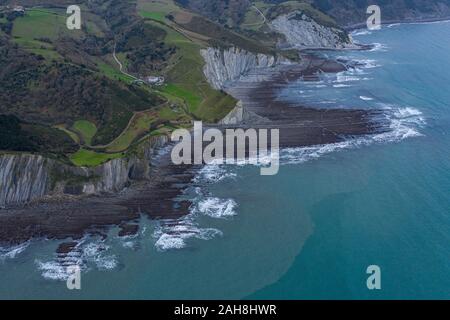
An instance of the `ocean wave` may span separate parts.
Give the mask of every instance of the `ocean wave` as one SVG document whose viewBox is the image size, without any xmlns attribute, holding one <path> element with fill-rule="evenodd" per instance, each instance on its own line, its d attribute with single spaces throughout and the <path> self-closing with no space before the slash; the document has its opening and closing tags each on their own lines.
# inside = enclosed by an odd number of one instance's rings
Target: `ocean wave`
<svg viewBox="0 0 450 320">
<path fill-rule="evenodd" d="M 352 36 L 358 36 L 367 35 L 371 35 L 372 33 L 372 32 L 366 29 L 359 29 L 361 30 L 356 30 L 351 33 Z"/>
<path fill-rule="evenodd" d="M 83 252 L 82 257 L 89 262 L 94 263 L 98 270 L 108 270 L 113 269 L 117 267 L 118 263 L 117 259 L 115 255 L 108 255 L 104 254 L 111 248 L 102 242 L 90 242 L 83 248 Z"/>
<path fill-rule="evenodd" d="M 233 172 L 229 170 L 231 169 L 222 164 L 224 160 L 215 163 L 211 163 L 204 166 L 199 170 L 198 174 L 194 177 L 193 181 L 196 182 L 211 183 L 215 183 L 221 181 L 225 179 L 235 179 L 237 175 Z"/>
<path fill-rule="evenodd" d="M 386 107 L 386 116 L 389 123 L 390 130 L 386 132 L 347 140 L 338 143 L 305 147 L 283 149 L 281 152 L 280 164 L 297 164 L 320 158 L 324 155 L 347 149 L 352 149 L 376 143 L 386 143 L 399 142 L 405 139 L 409 138 L 422 136 L 418 129 L 427 123 L 422 116 L 422 112 L 414 108 L 408 107 L 404 108 Z"/>
<path fill-rule="evenodd" d="M 106 254 L 111 248 L 102 241 L 93 241 L 90 239 L 85 238 L 78 242 L 78 243 L 73 250 L 65 254 L 56 254 L 55 258 L 49 261 L 42 261 L 36 258 L 35 262 L 43 277 L 47 279 L 65 281 L 69 276 L 68 269 L 69 267 L 78 266 L 82 272 L 88 272 L 93 266 L 98 270 L 110 270 L 116 268 L 118 265 L 118 261 L 116 256 L 112 254 Z"/>
<path fill-rule="evenodd" d="M 364 81 L 371 80 L 371 78 L 367 77 L 359 77 L 362 75 L 367 73 L 360 73 L 359 75 L 357 69 L 347 71 L 336 74 L 336 78 L 331 82 L 340 84 L 350 82 Z M 341 86 L 336 86 L 339 87 L 343 87 Z"/>
<path fill-rule="evenodd" d="M 421 22 L 415 22 L 405 23 L 403 24 L 418 25 L 422 25 L 439 24 L 443 24 L 450 23 L 450 20 L 439 20 L 437 21 Z"/>
<path fill-rule="evenodd" d="M 8 259 L 13 259 L 26 250 L 30 243 L 28 242 L 24 242 L 24 243 L 17 245 L 6 247 L 0 247 L 0 261 L 2 261 Z"/>
<path fill-rule="evenodd" d="M 128 235 L 120 237 L 117 238 L 122 246 L 124 248 L 128 249 L 135 250 L 139 247 L 139 243 L 138 239 L 139 237 L 139 233 L 137 233 L 133 235 Z"/>
<path fill-rule="evenodd" d="M 359 98 L 362 100 L 366 101 L 370 101 L 375 100 L 373 98 L 365 96 L 360 96 Z"/>
<path fill-rule="evenodd" d="M 340 73 L 336 75 L 336 80 L 332 82 L 337 83 L 350 82 L 355 81 L 359 81 L 360 79 L 361 78 L 351 75 L 350 75 L 346 73 Z"/>
<path fill-rule="evenodd" d="M 371 69 L 380 67 L 381 65 L 378 64 L 376 60 L 372 59 L 356 59 L 355 62 L 363 68 L 366 69 Z"/>
<path fill-rule="evenodd" d="M 336 100 L 327 100 L 323 101 L 320 101 L 319 104 L 335 104 L 336 102 Z"/>
<path fill-rule="evenodd" d="M 135 250 L 137 248 L 138 244 L 136 241 L 122 241 L 122 247 L 128 249 Z"/>
<path fill-rule="evenodd" d="M 335 88 L 345 88 L 352 87 L 351 85 L 343 84 L 336 84 L 332 86 Z"/>
<path fill-rule="evenodd" d="M 237 215 L 235 208 L 237 207 L 237 203 L 232 199 L 222 199 L 215 197 L 210 197 L 200 201 L 195 208 L 198 212 L 214 218 L 226 218 Z"/>
<path fill-rule="evenodd" d="M 73 251 L 65 255 L 57 255 L 53 260 L 47 261 L 42 261 L 36 258 L 35 262 L 42 275 L 45 279 L 54 280 L 58 280 L 65 281 L 69 276 L 68 269 L 69 267 L 78 266 L 82 271 L 86 272 L 88 269 L 87 265 L 84 262 L 80 251 Z"/>
<path fill-rule="evenodd" d="M 156 239 L 155 246 L 159 251 L 165 251 L 185 248 L 187 245 L 187 240 L 192 239 L 209 240 L 222 235 L 222 231 L 212 228 L 200 228 L 191 215 L 178 219 L 167 219 L 159 221 L 157 226 L 152 236 Z"/>
<path fill-rule="evenodd" d="M 368 51 L 373 52 L 386 52 L 388 48 L 387 46 L 381 43 L 373 43 L 373 48 L 370 50 Z"/>
<path fill-rule="evenodd" d="M 222 199 L 215 197 L 211 197 L 205 190 L 207 185 L 221 181 L 228 178 L 233 179 L 237 176 L 230 165 L 222 165 L 224 160 L 214 163 L 208 164 L 198 171 L 197 175 L 194 177 L 193 182 L 200 185 L 190 190 L 194 193 L 189 215 L 176 219 L 165 219 L 159 221 L 153 233 L 153 238 L 156 239 L 155 244 L 156 249 L 163 252 L 170 250 L 182 249 L 188 246 L 188 241 L 192 239 L 210 240 L 218 236 L 222 236 L 222 232 L 214 228 L 205 228 L 200 226 L 197 220 L 200 215 L 223 219 L 228 218 L 237 214 L 235 210 L 237 203 L 231 199 Z"/>
</svg>

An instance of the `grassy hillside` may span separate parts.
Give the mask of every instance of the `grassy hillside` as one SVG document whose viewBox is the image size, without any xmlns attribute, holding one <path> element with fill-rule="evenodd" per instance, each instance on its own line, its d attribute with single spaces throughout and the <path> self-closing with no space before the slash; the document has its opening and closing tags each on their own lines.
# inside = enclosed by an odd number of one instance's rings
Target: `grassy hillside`
<svg viewBox="0 0 450 320">
<path fill-rule="evenodd" d="M 209 45 L 208 28 L 200 30 L 194 30 L 190 28 L 192 19 L 199 17 L 181 8 L 171 1 L 164 2 L 148 0 L 139 0 L 138 9 L 141 16 L 145 17 L 147 24 L 163 30 L 166 35 L 163 42 L 177 48 L 166 69 L 164 74 L 167 78 L 168 84 L 160 90 L 174 103 L 181 103 L 185 105 L 186 111 L 192 118 L 212 122 L 217 121 L 225 116 L 236 103 L 234 99 L 224 93 L 212 89 L 205 79 L 203 72 L 204 61 L 199 51 Z"/>
<path fill-rule="evenodd" d="M 79 0 L 83 18 L 81 30 L 68 30 L 65 25 L 67 16 L 65 10 L 69 2 L 64 0 L 24 0 L 25 14 L 15 14 L 0 6 L 0 114 L 13 114 L 19 121 L 29 124 L 37 135 L 49 136 L 49 131 L 62 138 L 68 147 L 62 148 L 48 147 L 48 152 L 71 160 L 75 165 L 86 166 L 97 165 L 111 159 L 124 156 L 129 149 L 147 136 L 168 133 L 175 128 L 189 126 L 193 118 L 216 122 L 230 111 L 236 101 L 225 93 L 213 90 L 203 77 L 203 61 L 198 51 L 209 43 L 207 38 L 190 30 L 175 22 L 172 14 L 191 14 L 170 1 Z M 26 141 L 26 133 L 18 135 L 18 143 L 0 147 L 0 149 L 25 149 L 21 145 L 28 145 L 28 150 L 40 152 L 43 148 L 35 146 L 42 140 Z M 134 82 L 136 78 L 145 77 L 151 75 L 158 75 L 166 77 L 166 84 L 160 88 Z M 121 72 L 116 57 L 124 67 Z M 14 1 L 1 1 L 8 4 Z"/>
</svg>

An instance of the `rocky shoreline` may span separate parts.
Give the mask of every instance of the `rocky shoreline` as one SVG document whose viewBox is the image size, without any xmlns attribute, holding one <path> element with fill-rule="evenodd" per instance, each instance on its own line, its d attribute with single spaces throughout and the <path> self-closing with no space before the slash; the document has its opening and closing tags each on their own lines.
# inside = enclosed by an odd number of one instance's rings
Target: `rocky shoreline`
<svg viewBox="0 0 450 320">
<path fill-rule="evenodd" d="M 226 91 L 244 103 L 248 119 L 260 119 L 251 121 L 241 121 L 240 127 L 280 128 L 280 147 L 301 147 L 334 143 L 343 141 L 348 137 L 353 137 L 371 134 L 383 133 L 389 130 L 388 125 L 382 120 L 383 110 L 335 109 L 325 109 L 311 108 L 300 104 L 278 100 L 278 91 L 292 82 L 301 79 L 305 81 L 317 81 L 319 73 L 337 73 L 345 71 L 348 67 L 345 61 L 335 61 L 327 60 L 311 54 L 304 54 L 302 58 L 302 64 L 279 67 L 272 76 L 260 82 L 254 82 L 244 79 Z M 234 126 L 225 123 L 224 127 Z"/>
<path fill-rule="evenodd" d="M 189 203 L 175 199 L 182 194 L 183 186 L 188 184 L 194 176 L 194 172 L 190 166 L 176 166 L 171 164 L 170 154 L 166 153 L 156 159 L 151 169 L 151 180 L 136 183 L 131 187 L 115 194 L 112 193 L 80 197 L 49 198 L 31 203 L 26 206 L 0 210 L 0 243 L 8 245 L 21 243 L 34 238 L 59 239 L 80 239 L 86 234 L 96 235 L 100 234 L 105 236 L 110 226 L 120 226 L 122 236 L 135 234 L 138 230 L 134 226 L 143 213 L 152 219 L 182 217 L 189 208 Z"/>
<path fill-rule="evenodd" d="M 5 245 L 18 244 L 35 238 L 60 239 L 73 239 L 63 245 L 59 250 L 63 253 L 73 247 L 71 243 L 87 234 L 105 236 L 111 226 L 120 226 L 119 236 L 135 235 L 139 229 L 138 222 L 141 216 L 145 215 L 152 219 L 176 219 L 188 214 L 192 203 L 179 198 L 192 182 L 198 168 L 191 166 L 174 166 L 170 159 L 170 152 L 166 152 L 152 158 L 148 174 L 149 179 L 133 183 L 130 187 L 116 194 L 110 193 L 80 197 L 50 198 L 7 210 L 0 208 L 0 244 Z M 225 90 L 243 102 L 242 115 L 237 121 L 224 121 L 217 126 L 221 128 L 249 127 L 256 128 L 280 128 L 280 147 L 298 147 L 332 143 L 342 141 L 347 136 L 356 136 L 376 133 L 387 130 L 383 123 L 376 121 L 379 111 L 336 109 L 316 109 L 284 102 L 277 100 L 277 91 L 290 82 L 301 78 L 305 81 L 316 79 L 318 73 L 326 72 L 333 73 L 345 71 L 347 67 L 341 62 L 326 60 L 313 55 L 304 54 L 300 64 L 284 65 L 266 70 L 258 70 L 259 75 L 248 75 L 256 81 L 241 80 Z"/>
</svg>

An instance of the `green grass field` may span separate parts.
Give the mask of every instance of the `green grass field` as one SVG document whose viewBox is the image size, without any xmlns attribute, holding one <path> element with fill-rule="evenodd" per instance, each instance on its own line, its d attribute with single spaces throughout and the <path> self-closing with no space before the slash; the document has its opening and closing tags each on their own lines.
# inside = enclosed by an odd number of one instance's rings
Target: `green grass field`
<svg viewBox="0 0 450 320">
<path fill-rule="evenodd" d="M 162 12 L 155 12 L 139 11 L 139 13 L 141 17 L 150 19 L 163 22 L 167 19 L 165 17 L 166 15 L 166 14 Z"/>
<path fill-rule="evenodd" d="M 191 91 L 189 90 L 184 89 L 181 87 L 174 84 L 167 84 L 162 91 L 169 94 L 182 99 L 188 106 L 190 111 L 194 111 L 197 110 L 202 101 L 202 97 L 197 95 Z"/>
<path fill-rule="evenodd" d="M 137 4 L 137 8 L 139 12 L 156 13 L 164 15 L 164 16 L 170 13 L 179 11 L 181 9 L 171 0 L 166 0 L 162 1 L 158 0 L 138 0 Z M 148 18 L 155 19 L 151 17 L 150 17 Z"/>
<path fill-rule="evenodd" d="M 96 166 L 112 159 L 121 157 L 143 137 L 168 133 L 176 127 L 189 127 L 193 118 L 211 122 L 217 121 L 227 114 L 235 104 L 234 99 L 222 92 L 212 89 L 205 79 L 203 72 L 204 61 L 199 51 L 206 46 L 204 37 L 198 37 L 193 33 L 178 30 L 166 16 L 184 11 L 171 1 L 138 0 L 138 13 L 145 19 L 147 24 L 165 31 L 165 43 L 169 46 L 174 46 L 178 49 L 169 62 L 169 67 L 163 71 L 167 84 L 156 89 L 148 87 L 143 89 L 153 92 L 157 92 L 168 99 L 168 103 L 149 111 L 139 111 L 144 109 L 131 109 L 113 101 L 111 102 L 117 109 L 112 120 L 106 124 L 97 128 L 95 124 L 87 120 L 78 120 L 70 127 L 66 124 L 55 126 L 70 136 L 81 148 L 78 152 L 68 155 L 73 164 L 79 166 Z M 28 9 L 24 17 L 15 19 L 12 33 L 13 41 L 30 51 L 40 54 L 47 60 L 57 59 L 63 61 L 63 57 L 57 53 L 54 46 L 61 37 L 75 37 L 80 39 L 88 33 L 99 35 L 105 30 L 94 14 L 86 27 L 79 31 L 71 31 L 66 28 L 66 15 L 60 10 L 43 8 L 41 9 Z M 134 80 L 121 72 L 110 54 L 100 57 L 89 57 L 97 67 L 99 73 L 113 80 L 122 81 L 129 84 Z M 127 60 L 124 52 L 117 54 L 126 69 Z"/>
<path fill-rule="evenodd" d="M 109 152 L 119 152 L 127 150 L 132 143 L 138 138 L 142 136 L 149 131 L 150 127 L 153 122 L 157 120 L 155 114 L 143 112 L 144 113 L 139 113 L 134 116 L 130 124 L 126 130 L 109 145 L 106 150 Z"/>
<path fill-rule="evenodd" d="M 107 161 L 123 157 L 125 155 L 122 153 L 108 154 L 104 153 L 100 153 L 84 149 L 80 149 L 79 151 L 71 155 L 70 159 L 74 165 L 78 166 L 91 167 L 100 165 Z"/>
<path fill-rule="evenodd" d="M 119 80 L 129 84 L 133 82 L 134 80 L 133 78 L 122 73 L 120 71 L 117 66 L 116 68 L 108 64 L 103 61 L 97 61 L 97 66 L 100 71 L 100 73 L 111 79 L 115 80 Z"/>
<path fill-rule="evenodd" d="M 95 135 L 97 133 L 97 129 L 96 125 L 89 121 L 85 120 L 77 120 L 73 125 L 71 129 L 77 133 L 78 133 L 82 140 L 86 145 L 91 145 L 92 139 Z"/>
<path fill-rule="evenodd" d="M 78 135 L 74 132 L 70 130 L 68 130 L 64 124 L 60 125 L 56 125 L 55 128 L 56 128 L 63 131 L 68 135 L 69 135 L 74 142 L 78 144 L 80 143 L 80 139 Z"/>
<path fill-rule="evenodd" d="M 78 38 L 83 35 L 83 30 L 75 30 L 69 31 L 66 26 L 66 16 L 61 13 L 51 9 L 44 8 L 40 9 L 28 9 L 23 17 L 18 17 L 14 22 L 12 32 L 13 41 L 27 50 L 33 53 L 41 55 L 48 60 L 57 60 L 62 58 L 55 50 L 53 45 L 44 41 L 39 41 L 42 39 L 47 39 L 53 41 L 63 35 L 66 36 Z"/>
<path fill-rule="evenodd" d="M 176 46 L 179 50 L 176 56 L 173 60 L 176 61 L 169 69 L 167 73 L 168 85 L 162 89 L 162 92 L 171 95 L 180 99 L 186 103 L 190 114 L 199 119 L 210 122 L 214 122 L 220 119 L 228 113 L 234 106 L 236 102 L 234 98 L 216 90 L 212 89 L 205 79 L 203 72 L 204 61 L 200 54 L 200 50 L 204 48 L 202 44 L 192 41 L 179 32 L 164 24 L 152 21 L 146 22 L 165 30 L 167 34 L 165 40 L 167 44 Z"/>
<path fill-rule="evenodd" d="M 31 9 L 26 12 L 24 16 L 18 18 L 14 21 L 14 25 L 11 36 L 29 39 L 41 38 L 46 37 L 50 39 L 55 39 L 62 33 L 66 33 L 69 31 L 66 26 L 66 17 L 48 9 Z"/>
</svg>

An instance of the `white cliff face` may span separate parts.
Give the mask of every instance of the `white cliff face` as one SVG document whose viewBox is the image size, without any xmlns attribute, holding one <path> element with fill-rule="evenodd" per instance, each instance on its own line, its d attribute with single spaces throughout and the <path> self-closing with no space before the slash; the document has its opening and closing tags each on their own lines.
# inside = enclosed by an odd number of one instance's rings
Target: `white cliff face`
<svg viewBox="0 0 450 320">
<path fill-rule="evenodd" d="M 4 155 L 0 156 L 0 207 L 10 204 L 21 204 L 43 196 L 48 192 L 48 185 L 49 177 L 47 169 L 47 161 L 42 156 L 34 155 L 19 155 Z"/>
<path fill-rule="evenodd" d="M 104 192 L 115 192 L 119 191 L 125 187 L 129 183 L 128 175 L 129 171 L 128 160 L 126 159 L 114 159 L 98 167 L 89 170 L 88 176 L 99 177 L 92 182 L 84 183 L 82 189 L 82 193 L 87 194 L 92 194 Z"/>
<path fill-rule="evenodd" d="M 200 53 L 205 60 L 204 73 L 211 86 L 218 90 L 224 89 L 229 83 L 236 81 L 250 72 L 256 69 L 273 67 L 280 64 L 286 64 L 290 62 L 287 59 L 263 54 L 255 54 L 236 47 L 233 47 L 225 50 L 213 48 L 202 49 Z"/>
<path fill-rule="evenodd" d="M 238 101 L 237 105 L 217 124 L 226 125 L 235 125 L 242 124 L 247 122 L 252 123 L 259 123 L 270 122 L 270 120 L 260 116 L 255 113 L 250 111 L 245 108 L 242 101 Z"/>
<path fill-rule="evenodd" d="M 31 201 L 36 200 L 48 195 L 67 194 L 96 194 L 104 192 L 116 192 L 121 190 L 134 180 L 144 180 L 149 179 L 150 161 L 157 148 L 164 146 L 168 141 L 168 137 L 154 137 L 142 145 L 141 153 L 127 158 L 115 159 L 94 168 L 82 168 L 69 166 L 50 159 L 45 158 L 39 155 L 25 154 L 8 154 L 0 155 L 0 207 L 24 204 Z"/>
<path fill-rule="evenodd" d="M 298 10 L 288 14 L 279 16 L 271 22 L 271 28 L 278 33 L 284 35 L 286 42 L 279 45 L 302 49 L 309 48 L 325 48 L 336 49 L 353 48 L 357 47 L 347 35 L 344 31 L 337 28 L 324 26 L 319 24 L 314 20 Z"/>
</svg>

